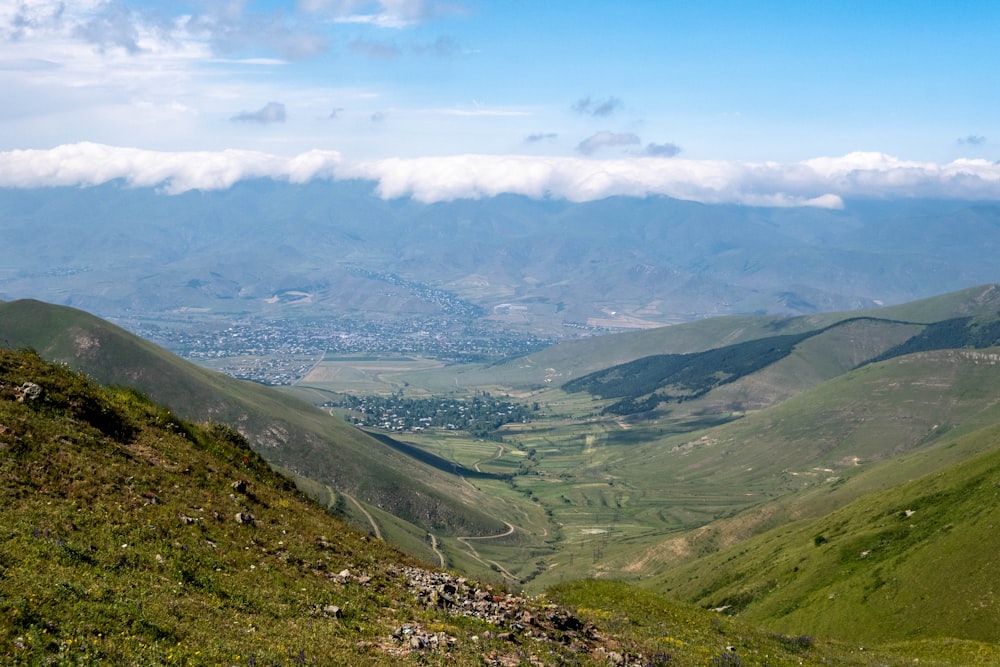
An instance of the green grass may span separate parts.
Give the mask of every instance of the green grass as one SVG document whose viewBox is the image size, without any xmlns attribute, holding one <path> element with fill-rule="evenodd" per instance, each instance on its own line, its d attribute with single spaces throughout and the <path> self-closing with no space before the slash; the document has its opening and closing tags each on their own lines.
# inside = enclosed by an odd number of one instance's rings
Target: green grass
<svg viewBox="0 0 1000 667">
<path fill-rule="evenodd" d="M 40 664 L 50 659 L 59 664 L 292 664 L 301 650 L 310 664 L 325 664 L 349 654 L 374 663 L 388 661 L 353 648 L 358 638 L 384 633 L 383 611 L 370 591 L 333 584 L 323 574 L 334 568 L 381 569 L 381 564 L 403 558 L 385 545 L 339 526 L 279 476 L 232 431 L 218 426 L 209 431 L 179 420 L 130 390 L 102 389 L 63 369 L 47 366 L 31 355 L 0 352 L 0 466 L 4 536 L 0 549 L 0 645 L 11 664 Z M 45 394 L 35 402 L 16 403 L 15 389 L 28 380 L 42 386 Z M 340 619 L 326 618 L 317 610 L 334 603 L 349 611 Z M 236 523 L 236 512 L 253 513 L 254 525 Z M 238 479 L 248 484 L 242 493 L 230 487 Z"/>
<path fill-rule="evenodd" d="M 776 667 L 791 665 L 881 665 L 892 666 L 915 665 L 995 665 L 1000 658 L 1000 647 L 993 643 L 967 640 L 923 640 L 876 645 L 837 641 L 799 632 L 783 633 L 765 629 L 709 611 L 697 610 L 623 583 L 595 580 L 583 580 L 553 587 L 548 596 L 562 604 L 576 608 L 581 616 L 598 621 L 615 630 L 623 642 L 649 658 L 647 664 L 691 666 L 720 665 L 770 665 Z"/>
<path fill-rule="evenodd" d="M 306 665 L 483 664 L 483 656 L 558 664 L 574 658 L 587 665 L 604 663 L 592 654 L 572 655 L 561 642 L 535 642 L 515 628 L 516 643 L 497 636 L 510 629 L 420 605 L 397 568 L 417 564 L 388 545 L 349 528 L 299 492 L 289 480 L 278 475 L 231 428 L 187 423 L 130 389 L 103 388 L 65 368 L 49 365 L 32 353 L 0 350 L 0 631 L 0 648 L 5 664 L 104 665 Z M 391 637 L 404 624 L 450 635 L 456 644 L 448 649 L 408 651 Z M 40 397 L 18 400 L 27 381 L 43 388 Z M 590 646 L 618 647 L 611 634 Z M 236 513 L 254 516 L 251 522 L 236 521 Z M 338 573 L 345 568 L 355 576 L 343 581 Z"/>
<path fill-rule="evenodd" d="M 869 494 L 823 517 L 783 526 L 665 574 L 655 587 L 708 607 L 728 606 L 730 611 L 780 631 L 797 630 L 861 641 L 882 642 L 944 636 L 992 642 L 1000 620 L 995 555 L 1000 552 L 996 515 L 1000 504 L 1000 427 L 992 426 L 958 439 L 953 446 L 986 453 L 932 474 L 882 491 Z"/>
</svg>

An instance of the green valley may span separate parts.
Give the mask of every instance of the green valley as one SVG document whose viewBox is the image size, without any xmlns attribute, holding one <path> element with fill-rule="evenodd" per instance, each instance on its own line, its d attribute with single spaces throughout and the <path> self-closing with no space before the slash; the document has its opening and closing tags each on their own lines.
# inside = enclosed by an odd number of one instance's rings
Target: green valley
<svg viewBox="0 0 1000 667">
<path fill-rule="evenodd" d="M 957 559 L 969 537 L 984 548 L 968 549 L 969 564 L 984 578 L 995 574 L 986 538 L 961 522 L 976 516 L 954 500 L 969 492 L 987 511 L 999 501 L 989 495 L 991 456 L 1000 449 L 1000 351 L 996 334 L 1000 317 L 1000 289 L 991 285 L 890 308 L 789 318 L 758 316 L 729 317 L 567 342 L 496 364 L 445 363 L 416 357 L 323 357 L 295 384 L 278 389 L 238 382 L 195 367 L 84 314 L 33 302 L 0 303 L 0 334 L 104 381 L 137 386 L 189 419 L 222 422 L 243 433 L 261 455 L 328 510 L 428 563 L 534 593 L 581 592 L 586 580 L 622 604 L 637 593 L 612 587 L 611 580 L 650 590 L 650 605 L 662 605 L 658 594 L 714 610 L 712 619 L 736 614 L 784 637 L 827 637 L 849 642 L 900 642 L 942 636 L 972 642 L 989 640 L 979 629 L 994 624 L 997 605 L 985 598 L 977 608 L 934 589 L 944 580 L 911 586 L 927 563 Z M 915 532 L 888 523 L 909 511 L 925 514 L 936 503 L 935 520 Z M 885 621 L 880 625 L 854 610 L 874 599 L 868 589 L 881 591 Z M 939 647 L 907 645 L 904 654 L 942 659 Z M 946 607 L 933 622 L 921 600 Z M 139 383 L 152 363 L 159 381 Z M 868 551 L 858 567 L 843 559 Z M 934 487 L 941 489 L 923 498 L 916 490 Z M 618 410 L 627 398 L 639 409 Z"/>
</svg>

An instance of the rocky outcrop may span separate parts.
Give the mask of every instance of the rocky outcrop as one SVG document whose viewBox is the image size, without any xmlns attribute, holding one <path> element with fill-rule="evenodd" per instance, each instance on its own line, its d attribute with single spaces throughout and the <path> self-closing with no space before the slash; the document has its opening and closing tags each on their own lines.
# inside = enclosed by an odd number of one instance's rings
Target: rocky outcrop
<svg viewBox="0 0 1000 667">
<path fill-rule="evenodd" d="M 425 607 L 439 609 L 451 614 L 475 618 L 495 626 L 497 631 L 485 630 L 481 636 L 472 636 L 469 641 L 497 640 L 510 645 L 532 645 L 542 649 L 546 642 L 555 642 L 570 653 L 588 655 L 599 662 L 624 666 L 645 664 L 642 656 L 624 649 L 598 632 L 594 625 L 581 619 L 567 610 L 543 600 L 499 591 L 492 586 L 444 572 L 414 567 L 401 567 L 395 571 L 405 578 L 409 589 Z M 391 636 L 401 650 L 429 650 L 446 648 L 459 640 L 443 633 L 429 634 L 414 626 L 402 626 Z M 489 665 L 505 665 L 507 656 L 504 651 L 495 651 L 486 657 Z"/>
<path fill-rule="evenodd" d="M 24 382 L 20 387 L 15 390 L 16 401 L 19 403 L 32 402 L 41 398 L 43 391 L 42 387 L 35 383 L 31 382 Z"/>
</svg>

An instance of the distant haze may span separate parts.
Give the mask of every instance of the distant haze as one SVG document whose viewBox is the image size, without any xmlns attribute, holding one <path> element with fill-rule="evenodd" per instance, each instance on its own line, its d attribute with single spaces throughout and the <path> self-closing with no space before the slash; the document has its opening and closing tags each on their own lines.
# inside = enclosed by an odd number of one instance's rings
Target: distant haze
<svg viewBox="0 0 1000 667">
<path fill-rule="evenodd" d="M 6 154 L 2 173 L 25 186 L 54 180 L 63 186 L 0 188 L 4 250 L 0 271 L 0 299 L 34 298 L 77 307 L 102 316 L 179 313 L 312 317 L 341 314 L 380 319 L 405 317 L 468 322 L 484 316 L 507 326 L 554 335 L 572 334 L 579 327 L 636 328 L 732 313 L 799 314 L 897 303 L 1000 280 L 1000 203 L 946 199 L 845 197 L 842 207 L 705 204 L 654 194 L 681 185 L 669 180 L 644 184 L 637 164 L 562 160 L 542 161 L 475 157 L 345 164 L 334 155 L 314 153 L 288 159 L 254 153 L 162 154 L 77 145 L 77 152 L 103 151 L 103 161 L 56 160 L 53 152 Z M 879 180 L 903 190 L 905 178 L 941 189 L 940 172 L 900 167 L 898 171 L 863 171 L 826 180 L 853 192 Z M 746 200 L 765 198 L 734 171 L 726 176 L 747 189 Z M 654 195 L 595 198 L 619 190 Z M 833 173 L 834 165 L 824 164 L 812 174 Z M 571 178 L 574 169 L 587 170 L 588 178 Z M 11 168 L 15 157 L 34 167 Z M 802 189 L 786 172 L 783 184 Z M 700 194 L 721 198 L 721 189 Z M 772 179 L 784 172 L 770 165 Z"/>
</svg>

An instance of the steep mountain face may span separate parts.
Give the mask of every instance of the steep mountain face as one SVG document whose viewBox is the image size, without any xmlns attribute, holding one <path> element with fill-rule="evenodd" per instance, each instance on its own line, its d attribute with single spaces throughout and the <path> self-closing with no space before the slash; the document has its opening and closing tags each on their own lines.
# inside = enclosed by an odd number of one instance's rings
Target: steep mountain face
<svg viewBox="0 0 1000 667">
<path fill-rule="evenodd" d="M 242 433 L 269 463 L 351 496 L 428 530 L 473 535 L 500 533 L 506 529 L 503 523 L 478 511 L 468 486 L 454 478 L 417 462 L 313 406 L 255 384 L 237 380 L 200 368 L 107 322 L 78 310 L 27 300 L 0 304 L 0 340 L 9 348 L 31 347 L 51 361 L 60 362 L 103 383 L 136 388 L 191 421 L 226 424 Z"/>
<path fill-rule="evenodd" d="M 445 290 L 490 312 L 507 303 L 523 307 L 521 323 L 538 331 L 560 332 L 564 323 L 629 327 L 740 313 L 761 312 L 790 315 L 903 302 L 998 279 L 992 261 L 999 249 L 1000 206 L 941 202 L 849 202 L 843 211 L 709 206 L 657 197 L 642 199 L 619 197 L 582 204 L 507 196 L 424 205 L 408 200 L 383 201 L 363 182 L 288 184 L 265 181 L 239 184 L 225 191 L 169 196 L 109 183 L 99 187 L 0 191 L 7 256 L 0 278 L 0 298 L 31 297 L 78 307 L 109 317 L 198 312 L 275 316 L 363 311 L 372 318 L 443 313 L 419 286 Z M 291 292 L 308 293 L 308 300 L 291 303 L 274 297 Z M 387 290 L 384 275 L 399 275 L 409 282 Z"/>
</svg>

